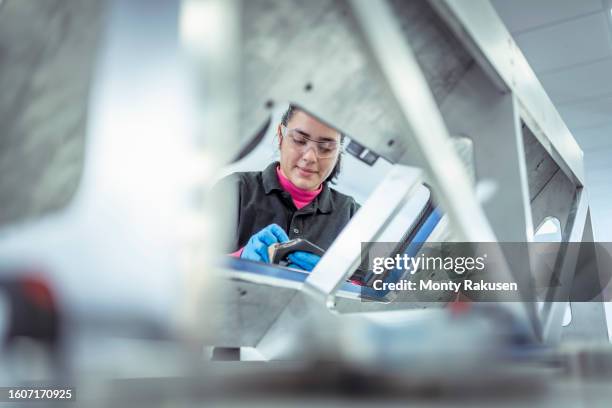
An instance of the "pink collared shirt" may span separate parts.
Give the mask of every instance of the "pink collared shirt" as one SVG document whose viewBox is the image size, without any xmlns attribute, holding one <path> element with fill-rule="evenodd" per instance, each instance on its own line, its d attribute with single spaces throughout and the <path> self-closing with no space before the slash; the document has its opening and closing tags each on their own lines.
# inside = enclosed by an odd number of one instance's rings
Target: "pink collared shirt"
<svg viewBox="0 0 612 408">
<path fill-rule="evenodd" d="M 292 183 L 289 179 L 284 176 L 280 170 L 280 166 L 276 168 L 276 173 L 280 184 L 283 189 L 290 194 L 295 205 L 299 209 L 303 208 L 315 199 L 319 195 L 322 190 L 322 185 L 319 186 L 318 189 L 310 191 L 299 188 Z"/>
</svg>

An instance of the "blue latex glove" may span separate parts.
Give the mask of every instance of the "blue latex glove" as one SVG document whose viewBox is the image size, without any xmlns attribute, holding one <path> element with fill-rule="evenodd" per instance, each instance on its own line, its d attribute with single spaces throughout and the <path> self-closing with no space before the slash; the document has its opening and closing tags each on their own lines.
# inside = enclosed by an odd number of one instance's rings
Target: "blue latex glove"
<svg viewBox="0 0 612 408">
<path fill-rule="evenodd" d="M 309 252 L 301 251 L 297 251 L 288 255 L 287 257 L 291 263 L 291 267 L 301 269 L 306 271 L 310 271 L 314 268 L 321 258 L 320 256 Z"/>
<path fill-rule="evenodd" d="M 286 233 L 281 227 L 276 224 L 270 224 L 252 236 L 246 244 L 240 258 L 268 263 L 270 262 L 268 254 L 268 246 L 269 246 L 275 243 L 283 243 L 289 240 L 289 239 Z"/>
</svg>

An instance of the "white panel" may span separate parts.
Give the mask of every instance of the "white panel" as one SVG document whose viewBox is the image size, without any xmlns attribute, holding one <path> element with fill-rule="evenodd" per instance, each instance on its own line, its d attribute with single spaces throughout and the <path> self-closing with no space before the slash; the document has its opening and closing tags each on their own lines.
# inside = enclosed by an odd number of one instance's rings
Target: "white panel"
<svg viewBox="0 0 612 408">
<path fill-rule="evenodd" d="M 587 178 L 587 185 L 590 183 L 594 183 L 602 181 L 606 181 L 612 189 L 612 184 L 609 182 L 612 177 L 612 168 L 610 168 L 610 158 L 612 158 L 612 152 L 608 150 L 609 157 L 606 163 L 602 163 L 601 165 L 597 165 L 589 166 L 589 174 Z M 612 205 L 612 202 L 609 204 Z"/>
<path fill-rule="evenodd" d="M 337 184 L 330 186 L 334 189 L 351 196 L 359 203 L 363 203 L 380 182 L 390 170 L 392 166 L 389 162 L 381 158 L 377 160 L 374 166 L 370 166 L 358 160 L 346 152 L 342 159 L 342 165 L 340 174 L 337 180 Z"/>
<path fill-rule="evenodd" d="M 580 128 L 602 126 L 612 122 L 612 95 L 604 98 L 589 100 L 583 102 L 568 104 L 561 104 L 557 106 L 559 112 L 564 120 L 572 132 Z"/>
<path fill-rule="evenodd" d="M 581 139 L 585 139 L 585 144 L 590 138 L 597 141 L 597 146 L 593 146 L 590 150 L 585 151 L 585 163 L 587 184 L 592 217 L 594 238 L 599 241 L 612 241 L 612 176 L 611 172 L 612 158 L 612 123 L 609 126 L 581 131 Z"/>
<path fill-rule="evenodd" d="M 601 222 L 606 224 L 612 226 L 612 210 L 606 202 L 609 203 L 612 197 L 611 193 L 604 196 L 604 201 L 593 200 L 592 199 L 593 203 L 591 203 L 592 215 L 596 220 L 593 226 L 595 227 Z M 612 228 L 609 228 L 608 233 L 607 231 L 608 239 L 605 241 L 612 242 Z M 591 198 L 597 195 L 595 194 L 591 194 Z"/>
<path fill-rule="evenodd" d="M 585 65 L 581 65 L 571 68 L 540 75 L 539 78 L 549 95 L 555 104 L 589 98 L 606 94 L 612 94 L 612 56 L 608 59 L 601 60 Z"/>
<path fill-rule="evenodd" d="M 610 123 L 603 126 L 585 129 L 574 132 L 574 135 L 585 154 L 585 159 L 588 158 L 587 152 L 604 148 L 612 149 L 612 118 Z"/>
<path fill-rule="evenodd" d="M 598 216 L 605 217 L 605 221 L 612 222 L 612 209 L 610 206 L 612 195 L 612 191 L 605 189 L 598 189 L 597 191 L 593 191 L 590 195 L 591 205 L 595 210 L 595 214 Z M 612 233 L 612 229 L 610 232 Z"/>
<path fill-rule="evenodd" d="M 612 191 L 610 191 L 610 177 L 604 179 L 600 177 L 598 179 L 591 181 L 587 180 L 587 185 L 591 191 L 590 194 L 591 200 L 590 204 L 592 208 L 599 208 L 603 209 L 610 210 L 610 204 L 611 200 L 600 200 L 596 199 L 601 195 L 610 196 L 612 195 Z"/>
<path fill-rule="evenodd" d="M 601 0 L 540 0 L 536 1 L 530 0 L 494 0 L 491 2 L 511 32 L 523 31 L 531 29 L 541 25 L 547 25 L 555 22 L 569 19 L 573 17 L 602 10 L 602 4 Z"/>
<path fill-rule="evenodd" d="M 566 67 L 596 59 L 612 56 L 612 48 L 607 20 L 609 12 L 603 12 L 549 27 L 517 35 L 515 39 L 532 67 L 537 72 Z"/>
<path fill-rule="evenodd" d="M 597 241 L 608 242 L 612 242 L 612 211 L 610 211 L 609 204 L 605 204 L 610 202 L 612 198 L 611 194 L 603 195 L 604 201 L 600 201 L 596 198 L 600 195 L 592 192 L 589 196 L 591 202 L 591 206 L 593 225 L 594 233 L 594 237 Z"/>
<path fill-rule="evenodd" d="M 587 174 L 587 184 L 593 183 L 594 184 L 598 184 L 602 182 L 607 182 L 607 184 L 611 184 L 611 178 L 609 169 L 605 168 L 600 169 L 592 170 Z"/>
<path fill-rule="evenodd" d="M 611 183 L 604 184 L 599 182 L 593 184 L 589 191 L 590 203 L 590 208 L 593 210 L 595 225 L 600 222 L 612 222 L 612 210 L 611 206 L 612 198 L 612 190 L 609 185 Z"/>
<path fill-rule="evenodd" d="M 597 209 L 597 202 L 596 206 L 592 206 L 593 212 L 596 222 L 592 225 L 595 227 L 600 223 L 607 226 L 608 231 L 601 231 L 607 235 L 607 239 L 604 241 L 612 242 L 612 228 L 610 228 L 612 225 L 612 212 L 609 206 L 604 203 L 606 202 L 601 202 L 601 209 Z M 609 203 L 610 194 L 607 194 L 608 200 L 605 200 Z M 604 230 L 601 227 L 600 230 Z"/>
<path fill-rule="evenodd" d="M 612 147 L 606 147 L 603 147 L 586 151 L 584 152 L 585 164 L 589 166 L 593 166 L 595 164 L 601 164 L 605 162 L 609 162 L 612 157 Z"/>
<path fill-rule="evenodd" d="M 610 183 L 609 180 L 596 180 L 587 184 L 592 191 L 589 196 L 597 197 L 602 196 L 609 195 L 607 189 Z M 600 201 L 594 199 L 591 203 L 591 208 L 600 208 L 607 211 L 610 207 L 610 200 Z M 600 191 L 602 192 L 596 195 L 593 191 Z M 602 220 L 595 218 L 596 223 Z"/>
</svg>

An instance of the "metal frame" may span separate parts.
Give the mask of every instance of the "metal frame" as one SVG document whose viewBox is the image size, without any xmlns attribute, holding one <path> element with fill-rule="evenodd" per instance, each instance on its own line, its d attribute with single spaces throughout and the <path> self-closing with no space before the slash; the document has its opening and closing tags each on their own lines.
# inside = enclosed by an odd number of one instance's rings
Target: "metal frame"
<svg viewBox="0 0 612 408">
<path fill-rule="evenodd" d="M 579 248 L 570 245 L 562 254 L 562 262 L 560 270 L 560 286 L 551 290 L 549 293 L 540 316 L 542 323 L 542 337 L 553 343 L 557 342 L 561 340 L 562 327 L 561 323 L 567 306 L 574 272 L 578 259 L 579 253 Z M 572 215 L 571 226 L 571 232 L 566 242 L 582 242 L 585 231 L 585 226 L 588 218 L 588 200 L 584 190 L 580 190 L 576 201 L 577 205 Z"/>
<path fill-rule="evenodd" d="M 362 249 L 362 242 L 375 242 L 406 203 L 414 191 L 422 183 L 418 171 L 401 165 L 395 165 L 386 177 L 368 199 L 353 220 L 344 229 L 306 280 L 304 290 L 316 297 L 320 297 L 329 307 L 333 309 L 335 291 L 356 269 L 359 263 Z"/>
<path fill-rule="evenodd" d="M 583 153 L 513 39 L 499 18 L 488 0 L 479 0 L 467 2 L 458 0 L 431 0 L 431 2 L 468 47 L 478 51 L 474 53 L 494 81 L 498 81 L 501 90 L 508 89 L 516 99 L 520 117 L 550 156 L 574 185 L 576 196 L 570 208 L 569 221 L 563 233 L 565 242 L 593 241 L 592 230 L 585 230 L 585 224 L 590 224 L 590 218 L 584 172 Z M 569 293 L 553 293 L 554 300 L 539 317 L 542 323 L 542 338 L 550 342 L 558 342 L 561 338 L 561 323 Z M 566 285 L 570 286 L 573 275 L 567 276 L 574 271 L 577 254 L 561 253 L 563 278 Z M 602 305 L 589 305 L 591 314 L 582 314 L 581 318 L 590 319 L 605 327 L 606 321 L 600 312 Z M 558 192 L 548 191 L 548 200 L 556 196 L 566 201 L 568 197 L 561 197 Z M 578 320 L 575 315 L 573 321 Z"/>
<path fill-rule="evenodd" d="M 450 136 L 442 115 L 419 65 L 398 26 L 388 5 L 381 1 L 353 0 L 351 4 L 357 21 L 362 29 L 362 34 L 372 56 L 404 116 L 405 136 L 417 147 L 417 154 L 423 157 L 423 166 L 429 181 L 443 208 L 448 215 L 458 239 L 468 242 L 497 242 L 498 238 L 490 223 L 494 221 L 485 214 L 478 200 L 465 167 L 456 153 L 451 147 Z M 527 303 L 523 305 L 507 303 L 506 307 L 522 319 L 529 321 L 535 336 L 539 331 L 539 322 L 536 316 L 535 308 Z M 524 209 L 524 192 L 526 188 L 526 180 L 521 179 L 525 167 L 520 165 L 520 145 L 515 134 L 510 139 L 516 151 L 519 171 L 516 182 L 521 193 L 518 197 Z M 519 124 L 514 108 L 513 98 L 506 109 L 509 115 L 508 131 L 512 134 Z M 501 279 L 510 279 L 511 273 L 507 267 L 496 271 Z M 501 114 L 505 114 L 503 104 Z M 526 219 L 530 217 L 527 209 Z M 407 156 L 403 160 L 411 160 Z M 506 214 L 498 214 L 498 218 Z"/>
<path fill-rule="evenodd" d="M 571 178 L 581 187 L 584 183 L 583 153 L 565 124 L 517 45 L 488 0 L 463 1 L 459 0 L 430 0 L 431 4 L 436 8 L 454 30 L 457 36 L 462 39 L 469 47 L 475 50 L 474 55 L 492 78 L 497 79 L 501 90 L 509 89 L 517 99 L 522 117 L 548 152 Z"/>
<path fill-rule="evenodd" d="M 279 100 L 280 94 L 346 132 L 354 139 L 394 163 L 422 166 L 425 177 L 445 213 L 457 239 L 470 242 L 530 242 L 533 237 L 533 207 L 555 198 L 577 201 L 567 206 L 569 221 L 563 234 L 568 239 L 589 240 L 593 237 L 581 233 L 588 218 L 581 151 L 521 53 L 488 1 L 430 0 L 430 4 L 475 62 L 442 100 L 437 100 L 422 68 L 422 57 L 413 52 L 411 36 L 400 26 L 388 2 L 380 0 L 348 0 L 348 14 L 343 3 L 320 2 L 303 6 L 306 13 L 318 11 L 317 6 L 326 5 L 334 35 L 342 40 L 348 50 L 337 50 L 344 55 L 359 54 L 341 74 L 354 75 L 358 88 L 369 81 L 372 91 L 390 120 L 372 124 L 365 118 L 349 118 L 338 106 L 330 107 L 328 91 L 283 94 L 289 86 L 280 79 L 273 83 L 269 95 L 256 96 L 243 125 L 248 126 L 258 123 L 258 117 L 263 117 L 261 100 Z M 378 214 L 369 211 L 367 204 L 361 211 L 369 215 L 357 216 L 328 251 L 335 256 L 325 257 L 306 280 L 303 290 L 292 299 L 261 341 L 261 346 L 272 352 L 280 340 L 286 347 L 288 342 L 274 337 L 298 332 L 308 324 L 321 319 L 331 323 L 335 291 L 358 264 L 358 242 L 375 240 L 410 191 L 410 186 L 395 182 L 401 189 L 390 194 L 391 204 Z M 554 188 L 542 189 L 546 199 L 535 202 L 529 187 L 531 163 L 526 163 L 523 122 L 577 193 L 576 198 L 559 195 Z M 538 316 L 534 303 L 504 304 L 521 319 L 530 323 L 534 336 L 553 341 L 557 338 L 562 316 L 557 306 L 551 306 Z M 451 143 L 453 134 L 470 137 L 473 141 L 476 166 L 476 186 Z M 565 273 L 570 274 L 575 254 L 565 253 L 563 257 Z M 478 194 L 485 181 L 494 187 L 486 198 Z M 299 82 L 302 68 L 317 68 L 306 58 L 297 73 Z M 502 268 L 500 276 L 506 280 L 513 273 L 507 268 Z M 275 68 L 281 72 L 292 68 L 281 61 Z M 343 91 L 339 97 L 358 96 L 355 90 Z M 373 194 L 371 202 L 383 203 L 382 195 Z M 531 269 L 527 258 L 523 268 Z"/>
</svg>

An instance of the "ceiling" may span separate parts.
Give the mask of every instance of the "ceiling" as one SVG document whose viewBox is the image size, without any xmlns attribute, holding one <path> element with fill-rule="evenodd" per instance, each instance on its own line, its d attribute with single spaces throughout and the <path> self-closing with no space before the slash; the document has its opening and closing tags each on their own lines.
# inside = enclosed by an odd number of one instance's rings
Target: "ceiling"
<svg viewBox="0 0 612 408">
<path fill-rule="evenodd" d="M 515 39 L 542 84 L 584 152 L 586 177 L 595 237 L 601 241 L 612 241 L 612 11 L 612 0 L 492 0 L 493 5 Z"/>
</svg>

